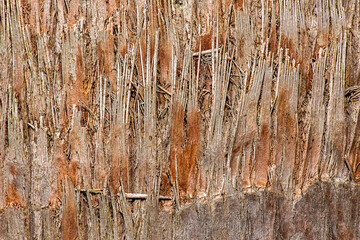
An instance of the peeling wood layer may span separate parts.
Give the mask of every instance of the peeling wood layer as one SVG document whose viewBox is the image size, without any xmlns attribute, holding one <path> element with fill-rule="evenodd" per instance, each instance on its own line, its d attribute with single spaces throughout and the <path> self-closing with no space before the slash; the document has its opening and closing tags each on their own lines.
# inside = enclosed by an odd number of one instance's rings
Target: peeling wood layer
<svg viewBox="0 0 360 240">
<path fill-rule="evenodd" d="M 360 4 L 359 0 L 339 1 L 269 0 L 163 1 L 82 1 L 19 0 L 0 2 L 0 239 L 32 238 L 41 239 L 136 239 L 201 238 L 232 239 L 235 232 L 242 238 L 319 238 L 359 239 L 357 196 L 360 177 L 360 104 Z M 325 211 L 322 221 L 334 222 L 334 232 L 320 226 L 306 211 L 311 207 L 320 207 Z M 208 233 L 188 232 L 185 227 L 208 226 Z M 323 201 L 329 197 L 331 201 L 321 206 L 310 200 L 311 196 Z M 222 225 L 226 221 L 239 227 L 236 231 Z M 219 204 L 217 199 L 240 198 Z M 201 217 L 212 219 L 209 224 L 200 222 Z M 293 217 L 291 223 L 285 224 L 286 214 Z M 232 220 L 221 219 L 221 210 Z M 240 213 L 238 217 L 231 214 L 233 208 Z M 268 220 L 255 217 L 260 214 L 266 215 Z M 342 202 L 340 195 L 351 199 Z M 248 215 L 238 210 L 245 207 Z M 308 222 L 314 223 L 316 227 L 311 228 Z M 197 213 L 191 210 L 198 205 Z"/>
</svg>

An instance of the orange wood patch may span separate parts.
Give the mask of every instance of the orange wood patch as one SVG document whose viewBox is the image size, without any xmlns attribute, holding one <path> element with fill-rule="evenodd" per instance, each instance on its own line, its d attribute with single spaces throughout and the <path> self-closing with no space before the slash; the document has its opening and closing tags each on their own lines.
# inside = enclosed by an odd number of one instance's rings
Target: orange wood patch
<svg viewBox="0 0 360 240">
<path fill-rule="evenodd" d="M 76 208 L 75 191 L 74 187 L 69 179 L 65 179 L 65 200 L 63 213 L 62 218 L 62 239 L 74 240 L 78 238 L 77 217 Z"/>
<path fill-rule="evenodd" d="M 267 174 L 268 166 L 270 158 L 270 130 L 267 124 L 263 124 L 261 128 L 260 139 L 257 145 L 255 154 L 256 158 L 255 167 L 254 173 L 255 171 L 255 185 L 259 187 L 265 187 L 267 182 Z"/>
<path fill-rule="evenodd" d="M 177 163 L 178 179 L 180 187 L 183 192 L 187 193 L 195 188 L 196 179 L 190 179 L 190 176 L 196 177 L 193 172 L 195 164 L 200 151 L 200 114 L 196 107 L 191 108 L 188 113 L 187 122 L 188 123 L 186 131 L 187 135 L 187 143 L 183 146 L 185 139 L 184 133 L 183 131 L 185 114 L 183 105 L 179 102 L 175 102 L 173 109 L 173 120 L 171 128 L 171 134 L 170 138 L 171 142 L 170 151 L 170 170 L 172 181 L 175 182 L 176 171 L 175 158 L 177 159 Z"/>
</svg>

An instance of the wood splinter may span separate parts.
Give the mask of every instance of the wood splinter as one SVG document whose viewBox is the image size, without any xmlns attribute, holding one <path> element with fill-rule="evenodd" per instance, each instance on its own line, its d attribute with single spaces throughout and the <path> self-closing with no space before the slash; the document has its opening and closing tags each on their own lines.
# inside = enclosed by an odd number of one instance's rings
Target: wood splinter
<svg viewBox="0 0 360 240">
<path fill-rule="evenodd" d="M 212 49 L 207 49 L 209 50 L 200 51 L 202 52 L 197 52 L 193 53 L 193 57 L 196 57 L 201 55 L 201 56 L 205 55 L 210 54 L 212 53 Z M 215 50 L 213 50 L 215 54 L 219 49 L 214 49 Z"/>
<path fill-rule="evenodd" d="M 136 193 L 125 193 L 125 198 L 131 200 L 146 200 L 148 196 L 148 194 Z M 102 194 L 105 192 L 101 189 L 77 189 L 75 190 L 82 193 L 86 193 L 87 191 L 92 194 Z M 168 196 L 165 196 L 159 195 L 159 201 L 164 200 L 172 200 L 172 198 Z M 119 196 L 119 194 L 116 195 Z"/>
</svg>

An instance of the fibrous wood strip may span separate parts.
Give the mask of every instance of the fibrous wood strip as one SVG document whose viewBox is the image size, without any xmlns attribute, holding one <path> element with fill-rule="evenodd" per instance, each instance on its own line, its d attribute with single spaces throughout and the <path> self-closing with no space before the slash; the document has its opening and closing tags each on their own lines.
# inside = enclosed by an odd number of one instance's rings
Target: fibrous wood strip
<svg viewBox="0 0 360 240">
<path fill-rule="evenodd" d="M 114 239 L 112 230 L 110 231 L 112 227 L 113 221 L 112 223 L 112 218 L 109 217 L 111 213 L 110 212 L 109 204 L 108 200 L 109 200 L 107 195 L 100 195 L 99 198 L 99 208 L 100 232 L 100 239 Z"/>
<path fill-rule="evenodd" d="M 77 94 L 77 99 L 79 102 L 79 100 L 83 102 L 83 103 L 87 103 L 87 98 L 85 92 L 85 67 L 83 53 L 81 46 L 81 41 L 79 41 L 76 54 L 75 71 L 74 82 L 72 86 L 73 91 L 77 91 L 69 94 Z M 78 104 L 78 101 L 73 103 Z"/>
<path fill-rule="evenodd" d="M 63 1 L 57 1 L 56 4 L 56 11 L 57 9 L 56 19 L 57 25 L 56 23 L 55 37 L 55 41 L 54 39 L 55 45 L 55 52 L 57 53 L 61 53 L 62 49 L 62 45 L 64 33 L 64 27 L 66 23 L 65 16 L 65 10 L 66 12 L 65 6 L 65 2 Z"/>
<path fill-rule="evenodd" d="M 144 121 L 144 146 L 142 155 L 145 159 L 145 170 L 148 176 L 144 177 L 143 187 L 146 187 L 146 189 L 149 194 L 153 193 L 155 185 L 155 168 L 160 165 L 156 158 L 156 153 L 155 149 L 156 143 L 156 130 L 157 118 L 156 111 L 157 103 L 156 105 L 157 79 L 158 60 L 159 40 L 159 32 L 157 29 L 154 33 L 152 30 L 154 28 L 151 21 L 146 23 L 146 76 L 144 88 L 144 103 L 145 105 L 143 121 Z M 155 39 L 154 44 L 153 51 L 151 41 L 153 35 Z"/>
<path fill-rule="evenodd" d="M 66 40 L 62 43 L 61 54 L 61 70 L 63 73 L 62 75 L 64 88 L 67 90 L 67 99 L 68 99 L 67 103 L 68 109 L 66 109 L 66 113 L 68 113 L 72 110 L 72 105 L 77 103 L 76 99 L 78 95 L 73 91 L 78 91 L 79 89 L 72 88 L 72 83 L 74 83 L 75 77 L 76 76 L 75 71 L 75 65 L 76 67 L 74 55 L 72 48 L 72 44 L 71 37 L 74 37 L 74 34 L 68 34 Z M 71 89 L 73 92 L 73 94 L 70 94 Z"/>
<path fill-rule="evenodd" d="M 159 66 L 160 76 L 159 81 L 161 85 L 169 86 L 171 83 L 171 77 L 170 79 L 171 73 L 171 47 L 172 43 L 169 34 L 163 34 L 165 35 L 160 37 L 159 56 Z"/>
<path fill-rule="evenodd" d="M 3 64 L 0 63 L 0 68 L 3 70 L 0 70 L 0 79 L 1 77 L 0 84 L 0 138 L 0 169 L 4 169 L 4 165 L 6 156 L 6 146 L 7 136 L 6 138 L 7 127 L 6 120 L 7 122 L 8 101 L 8 97 L 9 95 L 5 89 L 6 89 L 6 84 L 7 82 L 5 76 L 5 62 L 1 63 Z M 5 191 L 4 187 L 5 181 L 4 171 L 0 170 L 0 209 L 2 209 L 5 205 Z"/>
<path fill-rule="evenodd" d="M 322 142 L 323 138 L 324 127 L 325 121 L 325 105 L 324 101 L 325 79 L 325 69 L 326 55 L 321 51 L 319 55 L 319 60 L 314 65 L 314 77 L 312 83 L 311 110 L 310 119 L 310 123 L 309 136 L 307 141 L 306 154 L 303 164 L 303 172 L 301 178 L 302 184 L 305 189 L 318 175 L 320 163 L 322 157 L 321 155 L 323 148 Z"/>
<path fill-rule="evenodd" d="M 124 220 L 125 230 L 125 235 L 129 237 L 131 239 L 135 239 L 136 235 L 135 228 L 136 221 L 138 220 L 138 217 L 132 215 L 132 211 L 131 207 L 126 200 L 124 190 L 123 192 L 120 188 L 119 197 L 117 201 L 119 210 L 122 215 Z M 133 212 L 137 215 L 139 215 L 139 210 L 134 205 Z"/>
<path fill-rule="evenodd" d="M 57 213 L 54 211 L 52 211 L 48 208 L 43 208 L 38 210 L 34 210 L 34 216 L 35 220 L 37 218 L 41 220 L 41 227 L 37 229 L 35 227 L 33 235 L 37 234 L 38 239 L 60 239 L 60 235 L 58 225 L 58 219 L 54 219 L 54 217 L 53 216 Z"/>
<path fill-rule="evenodd" d="M 110 166 L 111 170 L 110 175 L 110 180 L 112 191 L 116 194 L 118 193 L 121 181 L 125 190 L 128 191 L 129 187 L 129 157 L 127 151 L 126 144 L 125 129 L 125 125 L 121 125 L 117 126 L 113 126 L 112 135 L 111 134 L 112 141 L 111 145 L 112 145 L 111 159 Z"/>
<path fill-rule="evenodd" d="M 190 46 L 188 46 L 185 53 L 183 69 L 187 69 L 181 76 L 182 79 L 178 82 L 173 82 L 174 85 L 171 97 L 172 108 L 170 131 L 170 153 L 169 158 L 170 162 L 169 166 L 171 175 L 171 180 L 174 184 L 179 185 L 182 194 L 189 196 L 193 196 L 197 180 L 194 169 L 196 160 L 199 156 L 200 150 L 200 114 L 197 103 L 197 90 L 198 84 L 196 78 L 191 74 L 192 68 L 192 52 L 190 51 Z M 185 107 L 186 101 L 188 103 L 185 120 Z M 186 132 L 184 132 L 184 126 L 186 122 Z"/>
<path fill-rule="evenodd" d="M 89 192 L 87 190 L 86 195 L 86 201 L 88 209 L 89 210 L 87 218 L 88 234 L 88 239 L 94 239 L 99 240 L 100 238 L 100 225 L 97 212 L 96 205 L 98 205 L 98 196 L 91 196 Z"/>
<path fill-rule="evenodd" d="M 209 156 L 209 162 L 208 166 L 210 166 L 209 179 L 217 179 L 208 184 L 211 196 L 213 192 L 218 195 L 223 189 L 224 178 L 223 180 L 224 173 L 225 159 L 224 157 L 225 153 L 224 149 L 225 149 L 226 126 L 224 125 L 225 121 L 225 107 L 229 84 L 229 69 L 232 63 L 229 63 L 227 53 L 217 51 L 215 52 L 213 47 L 212 51 L 213 67 L 214 73 L 212 77 L 212 103 L 211 114 L 208 133 L 207 135 L 208 141 L 207 148 Z M 220 44 L 216 39 L 216 48 L 217 50 Z"/>
<path fill-rule="evenodd" d="M 358 140 L 360 136 L 360 128 L 359 119 L 359 115 L 358 113 L 354 137 L 352 140 L 350 149 L 349 158 L 349 163 L 351 167 L 351 171 L 355 172 L 354 173 L 355 180 L 357 180 L 358 182 L 360 175 L 360 170 L 359 166 L 360 162 L 359 146 L 359 142 Z"/>
<path fill-rule="evenodd" d="M 318 47 L 324 45 L 318 45 L 313 54 L 313 50 L 314 38 L 320 39 L 319 34 L 325 34 L 325 40 L 328 33 L 317 31 L 307 30 L 308 28 L 312 28 L 314 24 L 314 20 L 312 15 L 308 14 L 306 19 L 303 8 L 311 7 L 314 8 L 314 4 L 310 2 L 306 3 L 298 0 L 293 0 L 291 1 L 283 1 L 280 4 L 280 27 L 279 48 L 288 49 L 288 53 L 291 59 L 295 59 L 296 64 L 300 64 L 300 74 L 307 89 L 311 89 L 312 72 L 311 59 L 312 55 L 317 55 Z M 316 44 L 324 44 L 317 41 Z M 317 33 L 319 36 L 316 36 Z"/>
<path fill-rule="evenodd" d="M 260 125 L 259 129 L 258 140 L 256 144 L 255 156 L 254 175 L 254 185 L 257 187 L 265 187 L 267 183 L 267 173 L 270 161 L 270 146 L 271 124 L 271 95 L 273 76 L 273 67 L 271 64 L 269 67 L 269 62 L 266 60 L 264 60 L 264 77 L 260 102 L 259 103 L 260 110 L 259 117 Z"/>
<path fill-rule="evenodd" d="M 119 214 L 119 208 L 117 202 L 114 197 L 114 196 L 110 189 L 110 199 L 112 214 L 113 218 L 113 222 L 112 227 L 114 235 L 114 239 L 119 239 L 120 235 L 121 237 L 123 233 L 123 223 L 122 225 L 123 218 L 121 214 Z"/>
<path fill-rule="evenodd" d="M 32 180 L 31 182 L 32 186 L 32 190 L 30 194 L 30 199 L 32 207 L 34 211 L 33 225 L 34 227 L 34 236 L 39 239 L 41 238 L 43 233 L 45 230 L 45 225 L 46 221 L 47 220 L 43 219 L 42 208 L 47 207 L 49 203 L 49 199 L 51 192 L 51 182 L 52 178 L 51 173 L 51 168 L 52 168 L 50 159 L 48 155 L 48 140 L 47 136 L 46 129 L 44 129 L 43 118 L 41 118 L 41 122 L 39 124 L 39 129 L 36 125 L 36 127 L 31 135 L 31 146 L 33 159 L 32 164 Z"/>
<path fill-rule="evenodd" d="M 90 231 L 88 223 L 89 215 L 89 211 L 88 206 L 85 202 L 86 196 L 84 196 L 75 190 L 76 192 L 76 202 L 78 211 L 77 212 L 77 217 L 79 225 L 78 226 L 78 239 L 80 240 L 85 239 L 89 239 L 89 233 Z M 86 191 L 83 192 L 86 194 Z"/>
<path fill-rule="evenodd" d="M 52 193 L 49 199 L 49 202 L 52 209 L 54 209 L 60 202 L 62 190 L 62 187 L 64 182 L 65 176 L 67 173 L 67 164 L 65 155 L 64 150 L 64 140 L 59 137 L 59 133 L 57 132 L 54 138 L 54 145 L 52 154 L 51 163 L 52 169 L 50 173 L 51 173 L 52 178 L 50 179 L 51 183 Z"/>
<path fill-rule="evenodd" d="M 127 79 L 127 72 L 128 68 L 127 63 L 127 55 L 123 62 L 118 62 L 117 71 L 116 86 L 113 87 L 116 89 L 116 97 L 117 101 L 113 104 L 112 109 L 112 115 L 114 118 L 111 128 L 110 136 L 111 138 L 111 144 L 112 148 L 110 166 L 111 170 L 110 175 L 110 185 L 114 194 L 118 193 L 121 181 L 122 181 L 122 187 L 128 191 L 131 184 L 132 185 L 130 178 L 130 173 L 129 150 L 128 144 L 126 136 L 126 130 L 127 130 L 125 122 L 126 106 L 127 97 L 129 93 L 126 83 Z"/>
<path fill-rule="evenodd" d="M 13 89 L 16 95 L 19 96 L 20 101 L 21 101 L 23 97 L 24 73 L 23 55 L 24 51 L 23 50 L 23 46 L 21 37 L 21 33 L 19 24 L 14 18 L 11 22 L 12 27 L 13 31 L 11 33 L 11 37 L 13 41 L 11 43 L 12 51 L 13 63 L 12 61 L 13 67 L 12 77 L 13 85 Z"/>
<path fill-rule="evenodd" d="M 346 65 L 346 75 L 347 79 L 346 84 L 348 86 L 355 85 L 359 85 L 360 83 L 359 78 L 360 80 L 360 64 L 358 64 L 360 61 L 360 34 L 350 34 L 349 37 L 347 46 Z M 354 24 L 353 28 L 355 29 L 359 29 L 360 27 L 360 16 L 358 16 L 358 17 L 354 19 Z M 356 11 L 360 12 L 360 4 L 357 5 L 357 9 Z"/>
<path fill-rule="evenodd" d="M 84 94 L 83 88 L 84 74 L 84 66 L 81 48 L 75 31 L 71 30 L 67 34 L 62 51 L 62 57 L 61 62 L 63 74 L 64 82 L 65 89 L 67 94 L 67 98 L 68 114 L 70 115 L 72 110 L 72 106 L 79 104 L 79 101 L 86 102 L 86 98 Z"/>
<path fill-rule="evenodd" d="M 2 228 L 5 228 L 0 236 L 5 238 L 3 239 L 20 239 L 25 237 L 23 236 L 28 236 L 28 234 L 26 231 L 26 227 L 28 227 L 26 224 L 26 216 L 23 210 L 15 208 L 7 208 L 4 211 L 3 215 L 4 213 L 5 220 L 1 222 L 3 223 Z M 4 231 L 6 228 L 6 232 Z"/>
<path fill-rule="evenodd" d="M 330 10 L 329 12 L 329 16 L 331 23 L 334 23 L 331 28 L 332 32 L 332 35 L 335 37 L 340 37 L 342 34 L 343 29 L 347 28 L 346 27 L 346 23 L 345 10 L 343 2 L 326 0 L 329 2 L 328 5 Z"/>
<path fill-rule="evenodd" d="M 97 84 L 97 94 L 96 98 L 98 106 L 99 112 L 99 118 L 97 122 L 98 127 L 94 137 L 95 146 L 94 147 L 94 160 L 93 164 L 97 166 L 94 170 L 93 187 L 96 188 L 101 188 L 104 186 L 104 182 L 107 174 L 108 163 L 105 154 L 105 145 L 103 139 L 106 136 L 104 132 L 106 104 L 106 82 L 101 75 L 100 80 Z"/>
<path fill-rule="evenodd" d="M 351 139 L 349 152 L 348 155 L 348 159 L 350 170 L 351 171 L 353 172 L 353 176 L 355 181 L 359 181 L 360 175 L 360 167 L 359 169 L 360 161 L 360 147 L 359 140 L 358 140 L 360 136 L 360 118 L 359 120 L 360 115 L 360 111 L 358 111 L 358 115 L 356 119 L 356 126 L 355 126 L 353 138 Z"/>
<path fill-rule="evenodd" d="M 277 33 L 277 24 L 276 24 L 279 14 L 279 5 L 278 1 L 274 2 L 272 0 L 270 7 L 271 5 L 271 16 L 270 25 L 271 25 L 268 37 L 269 39 L 269 51 L 272 52 L 276 53 L 278 50 L 278 37 L 279 37 Z"/>
<path fill-rule="evenodd" d="M 98 44 L 99 58 L 99 68 L 100 74 L 104 74 L 102 75 L 111 81 L 110 82 L 112 90 L 114 90 L 116 85 L 116 75 L 115 66 L 114 41 L 114 35 L 112 34 L 113 30 L 113 23 L 112 20 L 108 26 L 108 28 L 100 38 L 101 39 Z"/>
<path fill-rule="evenodd" d="M 81 16 L 82 14 L 80 0 L 74 0 L 70 2 L 68 7 L 69 11 L 67 17 L 67 26 L 71 28 L 74 27 L 74 26 L 82 16 Z"/>
<path fill-rule="evenodd" d="M 301 10 L 301 1 L 297 0 L 285 1 L 287 0 L 282 0 L 279 2 L 280 12 L 280 32 L 281 36 L 285 36 L 293 40 L 296 47 L 297 46 L 298 40 L 298 33 L 300 29 L 304 29 L 304 18 L 303 13 Z"/>
<path fill-rule="evenodd" d="M 26 76 L 29 76 L 29 81 L 26 81 L 26 93 L 30 115 L 33 119 L 30 120 L 39 122 L 41 116 L 43 122 L 45 122 L 50 131 L 54 129 L 58 120 L 53 108 L 57 106 L 55 99 L 57 94 L 61 95 L 62 91 L 57 92 L 55 96 L 53 95 L 56 85 L 53 81 L 55 81 L 54 76 L 55 68 L 52 59 L 51 49 L 52 47 L 50 38 L 45 34 L 39 36 L 36 46 L 37 52 L 35 54 L 31 52 L 29 46 L 25 45 L 25 52 L 28 57 L 30 68 L 26 69 Z M 26 33 L 23 37 L 27 37 Z"/>
<path fill-rule="evenodd" d="M 87 186 L 91 186 L 92 181 L 91 180 L 91 158 L 88 154 L 88 151 L 86 135 L 86 128 L 82 127 L 80 122 L 81 118 L 80 113 L 74 106 L 72 117 L 73 117 L 72 122 L 72 128 L 69 135 L 69 142 L 71 149 L 71 154 L 68 173 L 70 179 L 75 186 L 83 187 Z"/>
<path fill-rule="evenodd" d="M 105 20 L 107 19 L 108 15 L 106 9 L 106 2 L 105 2 L 101 0 L 95 0 L 93 4 L 93 8 L 90 9 L 92 12 L 94 22 L 96 25 L 97 30 L 100 31 L 104 30 L 105 26 Z"/>
<path fill-rule="evenodd" d="M 232 155 L 232 159 L 230 164 L 233 177 L 239 174 L 239 169 L 241 172 L 242 180 L 242 184 L 244 188 L 251 186 L 251 172 L 253 168 L 255 154 L 254 150 L 256 137 L 258 129 L 257 122 L 258 104 L 260 96 L 261 91 L 261 87 L 264 79 L 264 63 L 260 60 L 259 67 L 251 78 L 251 86 L 249 87 L 249 91 L 245 97 L 245 101 L 240 113 L 239 121 L 238 126 L 236 131 L 235 140 Z M 256 62 L 253 67 L 255 68 Z"/>
<path fill-rule="evenodd" d="M 250 23 L 250 19 L 249 15 L 242 11 L 238 12 L 235 12 L 235 28 L 236 34 L 234 34 L 236 38 L 236 58 L 235 58 L 238 65 L 243 69 L 245 69 L 247 64 L 251 59 L 251 55 L 253 52 L 255 47 L 253 43 L 254 43 L 254 39 L 256 38 L 256 33 L 254 30 L 254 26 Z"/>
<path fill-rule="evenodd" d="M 173 105 L 172 110 L 172 115 L 171 119 L 172 119 L 170 134 L 170 142 L 171 140 L 170 147 L 169 164 L 172 181 L 175 183 L 176 181 L 176 177 L 179 173 L 178 174 L 179 169 L 178 165 L 183 162 L 183 151 L 182 147 L 184 140 L 184 134 L 183 130 L 184 122 L 185 110 L 183 105 L 180 101 L 176 101 Z"/>
<path fill-rule="evenodd" d="M 331 22 L 330 16 L 331 6 L 330 8 L 331 1 L 327 0 L 323 0 L 315 2 L 316 8 L 319 13 L 318 15 L 317 13 L 317 24 L 318 30 L 320 34 L 325 33 L 329 33 L 330 28 L 330 20 Z"/>
<path fill-rule="evenodd" d="M 20 206 L 25 207 L 28 203 L 28 194 L 27 189 L 21 186 L 28 186 L 28 180 L 29 168 L 24 150 L 24 137 L 23 139 L 24 130 L 23 123 L 21 119 L 20 113 L 18 111 L 18 106 L 17 99 L 13 96 L 10 95 L 10 99 L 8 107 L 10 111 L 9 110 L 7 118 L 8 120 L 8 148 L 7 155 L 5 159 L 5 186 L 6 191 L 5 196 L 6 205 L 14 206 Z"/>
<path fill-rule="evenodd" d="M 194 187 L 195 189 L 196 179 L 194 173 L 194 168 L 196 160 L 199 156 L 200 150 L 200 116 L 199 112 L 195 106 L 194 106 L 189 109 L 188 113 L 187 122 L 187 140 L 186 144 L 184 148 L 184 159 L 183 163 L 180 163 L 181 177 L 180 184 L 181 188 L 193 196 Z"/>
<path fill-rule="evenodd" d="M 325 137 L 326 153 L 323 166 L 322 167 L 322 176 L 326 179 L 333 177 L 340 179 L 346 179 L 350 171 L 346 172 L 344 155 L 345 151 L 345 115 L 344 108 L 345 74 L 346 44 L 347 38 L 346 33 L 340 37 L 340 40 L 334 48 L 334 54 L 332 57 L 332 70 L 330 74 L 329 92 L 330 96 L 327 114 L 327 131 Z"/>
<path fill-rule="evenodd" d="M 41 19 L 40 18 L 41 24 L 41 31 L 42 33 L 51 32 L 51 33 L 53 32 L 52 29 L 50 29 L 52 26 L 53 21 L 52 16 L 53 10 L 52 5 L 52 1 L 50 0 L 44 0 L 43 3 L 42 7 Z"/>
<path fill-rule="evenodd" d="M 78 237 L 77 211 L 76 207 L 75 190 L 73 185 L 70 179 L 66 176 L 65 178 L 64 187 L 64 195 L 63 200 L 64 198 L 63 206 L 62 221 L 61 225 L 62 231 L 62 239 L 77 239 Z"/>
<path fill-rule="evenodd" d="M 32 34 L 35 35 L 39 33 L 40 33 L 40 6 L 39 1 L 34 0 L 31 0 L 27 1 L 27 3 L 30 8 L 29 19 L 29 24 L 31 28 Z"/>
<path fill-rule="evenodd" d="M 277 118 L 276 126 L 275 161 L 277 169 L 277 179 L 285 191 L 286 191 L 293 186 L 293 175 L 296 152 L 297 130 L 297 107 L 298 101 L 299 71 L 300 70 L 290 63 L 289 59 L 285 53 L 286 59 L 283 65 L 279 67 L 277 98 L 276 118 Z"/>
</svg>

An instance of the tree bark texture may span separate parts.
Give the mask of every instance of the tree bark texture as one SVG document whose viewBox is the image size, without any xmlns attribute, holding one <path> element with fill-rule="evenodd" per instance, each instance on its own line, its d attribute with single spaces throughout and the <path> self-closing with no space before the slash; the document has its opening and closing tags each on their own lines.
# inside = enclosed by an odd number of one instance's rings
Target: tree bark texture
<svg viewBox="0 0 360 240">
<path fill-rule="evenodd" d="M 133 1 L 117 0 L 1 0 L 0 5 L 0 239 L 360 239 L 360 104 L 360 0 L 304 0 L 137 0 Z"/>
</svg>

